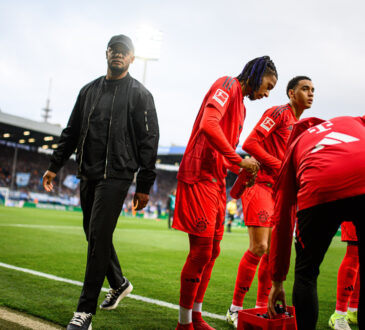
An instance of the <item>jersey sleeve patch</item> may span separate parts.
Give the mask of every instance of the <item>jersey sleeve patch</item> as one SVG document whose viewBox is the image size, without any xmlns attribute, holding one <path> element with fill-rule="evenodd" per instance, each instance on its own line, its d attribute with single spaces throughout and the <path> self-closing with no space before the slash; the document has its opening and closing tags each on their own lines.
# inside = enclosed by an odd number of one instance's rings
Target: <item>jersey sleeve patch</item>
<svg viewBox="0 0 365 330">
<path fill-rule="evenodd" d="M 217 89 L 213 97 L 213 101 L 214 100 L 220 105 L 223 107 L 225 105 L 229 98 L 229 94 L 220 89 Z"/>
<path fill-rule="evenodd" d="M 269 117 L 267 116 L 263 121 L 260 126 L 268 132 L 274 127 L 275 123 L 275 121 Z"/>
</svg>

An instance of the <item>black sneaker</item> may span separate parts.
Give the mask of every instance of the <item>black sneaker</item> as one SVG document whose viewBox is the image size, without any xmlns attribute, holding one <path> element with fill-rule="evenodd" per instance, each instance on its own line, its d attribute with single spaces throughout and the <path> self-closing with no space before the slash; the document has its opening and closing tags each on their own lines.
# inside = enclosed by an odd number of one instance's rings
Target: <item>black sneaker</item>
<svg viewBox="0 0 365 330">
<path fill-rule="evenodd" d="M 78 312 L 74 312 L 74 316 L 73 317 L 68 325 L 66 330 L 92 330 L 92 326 L 91 322 L 92 318 L 92 314 L 90 313 Z"/>
<path fill-rule="evenodd" d="M 132 285 L 126 277 L 124 277 L 124 282 L 118 289 L 114 290 L 115 289 L 110 289 L 105 298 L 105 299 L 100 306 L 100 309 L 109 310 L 115 309 L 118 306 L 119 302 L 133 290 L 133 286 Z"/>
</svg>

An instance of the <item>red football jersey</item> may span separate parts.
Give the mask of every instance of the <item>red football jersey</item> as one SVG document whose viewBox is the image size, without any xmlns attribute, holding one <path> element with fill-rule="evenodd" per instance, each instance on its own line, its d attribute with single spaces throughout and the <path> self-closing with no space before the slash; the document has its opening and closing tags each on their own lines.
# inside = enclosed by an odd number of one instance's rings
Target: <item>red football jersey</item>
<svg viewBox="0 0 365 330">
<path fill-rule="evenodd" d="M 235 150 L 238 144 L 245 117 L 245 111 L 241 86 L 239 82 L 236 78 L 228 77 L 222 77 L 215 82 L 206 95 L 201 106 L 193 127 L 193 129 L 178 172 L 177 178 L 182 181 L 191 184 L 204 180 L 210 180 L 223 184 L 227 173 L 227 168 L 233 167 L 242 161 L 242 158 L 237 154 Z"/>
<path fill-rule="evenodd" d="M 274 226 L 270 251 L 270 259 L 272 280 L 281 281 L 285 279 L 290 263 L 290 252 L 296 211 L 308 208 L 320 204 L 355 196 L 365 194 L 365 117 L 337 117 L 328 121 L 320 120 L 316 118 L 307 118 L 295 125 L 293 133 L 290 138 L 292 142 L 286 153 L 275 188 L 275 211 L 273 216 Z M 284 258 L 278 258 L 278 251 L 285 252 Z M 296 131 L 301 135 L 295 135 Z"/>
<path fill-rule="evenodd" d="M 267 110 L 263 115 L 253 130 L 244 143 L 242 148 L 260 162 L 261 166 L 256 179 L 256 183 L 269 183 L 273 184 L 279 172 L 286 148 L 289 137 L 293 128 L 293 126 L 297 119 L 293 110 L 289 104 L 279 106 L 275 106 Z"/>
</svg>

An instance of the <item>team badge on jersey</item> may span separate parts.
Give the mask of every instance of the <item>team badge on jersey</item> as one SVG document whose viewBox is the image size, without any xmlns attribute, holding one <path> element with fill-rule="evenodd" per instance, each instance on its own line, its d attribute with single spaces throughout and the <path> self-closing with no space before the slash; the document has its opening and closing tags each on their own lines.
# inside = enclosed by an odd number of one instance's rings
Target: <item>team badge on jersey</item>
<svg viewBox="0 0 365 330">
<path fill-rule="evenodd" d="M 204 218 L 199 218 L 195 220 L 195 225 L 198 232 L 204 232 L 207 228 L 208 224 L 208 220 Z"/>
<path fill-rule="evenodd" d="M 224 105 L 227 101 L 229 97 L 229 95 L 227 93 L 220 89 L 217 89 L 213 97 L 214 100 L 218 102 L 218 104 L 219 104 L 223 107 Z"/>
<path fill-rule="evenodd" d="M 266 210 L 262 210 L 258 212 L 258 216 L 259 222 L 263 224 L 267 222 L 269 218 L 269 214 Z"/>
<path fill-rule="evenodd" d="M 260 126 L 268 132 L 270 131 L 275 124 L 275 121 L 269 117 L 266 117 L 263 122 L 262 122 Z"/>
</svg>

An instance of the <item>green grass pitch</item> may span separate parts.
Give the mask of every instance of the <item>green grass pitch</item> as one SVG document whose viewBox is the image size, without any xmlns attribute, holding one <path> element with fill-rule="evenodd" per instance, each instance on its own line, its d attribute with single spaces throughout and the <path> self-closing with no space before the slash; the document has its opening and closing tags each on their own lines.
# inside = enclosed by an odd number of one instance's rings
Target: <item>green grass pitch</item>
<svg viewBox="0 0 365 330">
<path fill-rule="evenodd" d="M 49 274 L 77 281 L 83 281 L 86 258 L 86 242 L 82 228 L 82 213 L 31 209 L 21 209 L 0 207 L 0 262 Z M 188 243 L 187 235 L 181 232 L 167 229 L 166 221 L 147 220 L 134 218 L 120 217 L 114 236 L 114 242 L 124 273 L 134 285 L 134 294 L 171 303 L 178 304 L 179 296 L 179 276 L 187 254 Z M 35 276 L 21 272 L 0 267 L 0 305 L 20 310 L 64 326 L 68 323 L 76 307 L 81 287 Z M 212 278 L 205 297 L 203 311 L 224 315 L 231 302 L 238 263 L 248 244 L 248 234 L 243 228 L 234 228 L 232 233 L 226 233 L 221 244 L 221 253 L 213 269 Z M 176 310 L 126 298 L 115 311 L 98 311 L 93 320 L 93 329 L 175 329 L 178 314 Z M 346 245 L 335 237 L 322 265 L 318 284 L 320 311 L 317 329 L 328 329 L 327 322 L 335 307 L 337 271 L 345 252 Z M 245 308 L 254 308 L 258 278 L 255 278 L 253 285 L 245 300 Z M 293 250 L 291 270 L 285 285 L 288 303 L 290 305 L 293 280 L 293 264 L 295 253 Z M 205 318 L 216 329 L 231 329 L 223 320 Z M 99 301 L 106 295 L 101 293 Z"/>
</svg>

